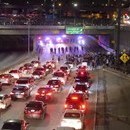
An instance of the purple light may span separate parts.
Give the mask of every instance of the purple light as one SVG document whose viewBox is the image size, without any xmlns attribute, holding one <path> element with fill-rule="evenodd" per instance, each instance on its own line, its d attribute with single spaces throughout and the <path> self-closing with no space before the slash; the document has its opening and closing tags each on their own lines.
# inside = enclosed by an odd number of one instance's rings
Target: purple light
<svg viewBox="0 0 130 130">
<path fill-rule="evenodd" d="M 64 34 L 64 35 L 61 36 L 64 38 L 66 38 L 68 36 Z"/>
<path fill-rule="evenodd" d="M 41 40 L 41 37 L 39 35 L 38 40 Z"/>
<path fill-rule="evenodd" d="M 62 38 L 61 37 L 57 37 L 56 41 L 59 43 L 63 42 Z"/>
<path fill-rule="evenodd" d="M 50 40 L 50 37 L 46 37 L 45 40 L 46 41 Z"/>
<path fill-rule="evenodd" d="M 41 39 L 38 44 L 39 46 L 43 47 L 44 45 L 43 41 Z"/>
</svg>

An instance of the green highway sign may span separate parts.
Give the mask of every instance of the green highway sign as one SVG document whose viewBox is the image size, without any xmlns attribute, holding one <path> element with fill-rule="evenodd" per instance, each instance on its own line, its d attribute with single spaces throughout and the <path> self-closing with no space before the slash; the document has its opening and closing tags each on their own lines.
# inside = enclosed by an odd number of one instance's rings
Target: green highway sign
<svg viewBox="0 0 130 130">
<path fill-rule="evenodd" d="M 66 34 L 83 34 L 84 32 L 82 31 L 84 31 L 83 27 L 66 27 Z"/>
</svg>

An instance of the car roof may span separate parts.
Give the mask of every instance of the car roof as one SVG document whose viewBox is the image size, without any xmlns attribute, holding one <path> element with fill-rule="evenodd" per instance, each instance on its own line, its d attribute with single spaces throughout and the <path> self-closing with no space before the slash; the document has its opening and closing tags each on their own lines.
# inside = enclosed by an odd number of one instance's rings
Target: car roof
<svg viewBox="0 0 130 130">
<path fill-rule="evenodd" d="M 16 119 L 9 119 L 4 122 L 12 122 L 10 123 L 15 122 L 20 123 L 24 120 Z"/>
</svg>

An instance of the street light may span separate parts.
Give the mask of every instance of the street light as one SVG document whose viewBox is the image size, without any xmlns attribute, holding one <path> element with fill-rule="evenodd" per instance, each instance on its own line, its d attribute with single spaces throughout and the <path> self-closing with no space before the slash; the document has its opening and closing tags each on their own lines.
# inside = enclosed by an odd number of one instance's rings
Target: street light
<svg viewBox="0 0 130 130">
<path fill-rule="evenodd" d="M 30 19 L 28 22 L 28 46 L 27 44 L 28 48 L 27 46 L 28 52 L 28 57 L 30 54 Z"/>
<path fill-rule="evenodd" d="M 61 19 L 61 10 L 62 4 L 60 2 L 58 5 L 60 9 L 59 8 L 60 13 L 59 11 L 59 16 Z"/>
<path fill-rule="evenodd" d="M 122 0 L 118 0 L 118 4 L 117 11 L 118 15 L 117 20 L 117 42 L 116 49 L 116 53 L 117 61 L 119 59 L 120 49 L 120 31 L 121 17 L 121 4 Z"/>
<path fill-rule="evenodd" d="M 72 3 L 74 7 L 74 11 L 75 9 L 74 14 L 74 26 L 76 24 L 76 20 L 75 22 L 76 16 L 76 8 L 78 7 L 78 3 Z"/>
</svg>

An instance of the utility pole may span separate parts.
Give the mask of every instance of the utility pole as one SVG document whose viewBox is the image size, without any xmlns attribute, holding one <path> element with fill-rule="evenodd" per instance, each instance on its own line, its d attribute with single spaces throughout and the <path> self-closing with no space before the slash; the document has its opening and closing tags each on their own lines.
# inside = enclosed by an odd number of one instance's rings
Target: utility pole
<svg viewBox="0 0 130 130">
<path fill-rule="evenodd" d="M 116 52 L 116 56 L 117 60 L 119 60 L 120 48 L 120 32 L 121 18 L 121 11 L 122 13 L 121 9 L 122 10 L 121 6 L 122 0 L 118 0 L 117 13 L 118 13 L 117 24 L 117 39 Z"/>
</svg>

